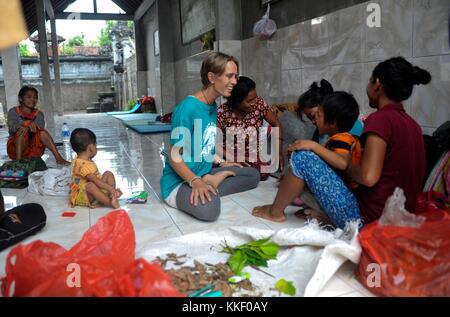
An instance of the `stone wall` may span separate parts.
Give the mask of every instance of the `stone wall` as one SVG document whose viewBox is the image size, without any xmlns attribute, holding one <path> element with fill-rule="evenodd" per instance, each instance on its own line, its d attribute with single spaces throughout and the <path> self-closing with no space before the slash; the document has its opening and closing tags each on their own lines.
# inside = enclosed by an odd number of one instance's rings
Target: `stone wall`
<svg viewBox="0 0 450 317">
<path fill-rule="evenodd" d="M 109 82 L 83 83 L 65 84 L 63 81 L 61 88 L 63 105 L 65 113 L 76 111 L 85 110 L 92 102 L 96 102 L 98 98 L 97 93 L 110 91 L 111 85 Z M 6 98 L 4 86 L 0 85 L 0 101 L 4 106 Z M 42 85 L 32 85 L 37 89 L 39 93 L 40 99 L 38 102 L 38 107 L 40 107 L 40 102 L 42 102 L 43 90 Z M 55 105 L 55 114 L 58 110 L 58 105 Z M 29 83 L 24 82 L 25 86 Z"/>
<path fill-rule="evenodd" d="M 112 68 L 113 64 L 111 58 L 107 57 L 74 57 L 70 58 L 61 58 L 60 63 L 62 86 L 62 99 L 65 112 L 84 110 L 93 102 L 98 100 L 98 92 L 110 91 L 111 85 Z M 41 74 L 39 62 L 37 58 L 23 58 L 21 67 L 22 79 L 22 84 L 36 87 L 42 97 L 42 91 Z M 0 101 L 4 106 L 6 102 L 2 65 L 0 65 Z M 51 64 L 50 71 L 52 80 L 54 79 L 53 74 L 53 68 Z M 55 105 L 55 114 L 57 111 L 57 107 L 62 105 Z"/>
</svg>

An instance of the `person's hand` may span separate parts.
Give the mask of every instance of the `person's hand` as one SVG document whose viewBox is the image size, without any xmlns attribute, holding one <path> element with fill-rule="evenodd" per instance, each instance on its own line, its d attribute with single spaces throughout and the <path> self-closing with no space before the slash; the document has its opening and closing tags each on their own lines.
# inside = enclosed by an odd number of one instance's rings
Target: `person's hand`
<svg viewBox="0 0 450 317">
<path fill-rule="evenodd" d="M 34 122 L 30 124 L 29 127 L 30 132 L 35 133 L 38 131 L 38 125 L 37 127 L 36 122 L 35 124 Z"/>
<path fill-rule="evenodd" d="M 289 145 L 288 148 L 288 155 L 296 151 L 314 151 L 314 150 L 317 145 L 317 143 L 313 141 L 309 140 L 299 140 Z"/>
<path fill-rule="evenodd" d="M 20 127 L 17 132 L 18 136 L 22 136 L 26 134 L 29 130 L 29 128 L 27 127 Z"/>
<path fill-rule="evenodd" d="M 192 190 L 190 199 L 190 203 L 196 207 L 198 206 L 199 198 L 203 206 L 204 205 L 205 205 L 207 199 L 210 203 L 212 201 L 211 194 L 217 195 L 217 191 L 214 187 L 210 185 L 205 183 L 202 179 L 197 179 L 193 181 L 192 186 Z"/>
</svg>

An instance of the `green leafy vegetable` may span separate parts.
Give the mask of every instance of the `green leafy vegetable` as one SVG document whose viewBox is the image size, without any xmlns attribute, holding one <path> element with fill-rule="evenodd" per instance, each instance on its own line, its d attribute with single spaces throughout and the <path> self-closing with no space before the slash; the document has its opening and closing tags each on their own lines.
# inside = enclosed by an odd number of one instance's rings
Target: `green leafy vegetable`
<svg viewBox="0 0 450 317">
<path fill-rule="evenodd" d="M 294 286 L 292 282 L 287 281 L 283 279 L 280 279 L 276 284 L 276 288 L 279 292 L 287 295 L 294 296 L 296 295 L 296 289 Z"/>
<path fill-rule="evenodd" d="M 279 249 L 278 245 L 272 242 L 269 242 L 270 238 L 250 242 L 234 248 L 229 246 L 228 246 L 225 241 L 225 245 L 222 251 L 231 254 L 230 258 L 228 259 L 228 263 L 230 267 L 236 275 L 240 275 L 243 269 L 247 266 L 264 267 L 268 267 L 268 261 L 271 260 L 276 259 L 278 254 Z"/>
</svg>

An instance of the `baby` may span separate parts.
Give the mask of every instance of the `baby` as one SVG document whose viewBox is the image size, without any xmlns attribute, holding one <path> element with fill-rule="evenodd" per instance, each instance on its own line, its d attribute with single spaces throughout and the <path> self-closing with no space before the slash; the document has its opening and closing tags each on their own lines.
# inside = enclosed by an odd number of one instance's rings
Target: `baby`
<svg viewBox="0 0 450 317">
<path fill-rule="evenodd" d="M 87 129 L 80 128 L 73 131 L 70 138 L 70 142 L 73 150 L 77 153 L 77 157 L 72 163 L 72 172 L 70 184 L 70 190 L 69 203 L 71 207 L 78 206 L 86 206 L 91 208 L 95 208 L 102 205 L 111 207 L 117 209 L 120 207 L 118 199 L 122 194 L 121 190 L 116 188 L 115 177 L 110 171 L 100 174 L 96 165 L 92 160 L 97 153 L 96 136 L 93 132 Z"/>
</svg>

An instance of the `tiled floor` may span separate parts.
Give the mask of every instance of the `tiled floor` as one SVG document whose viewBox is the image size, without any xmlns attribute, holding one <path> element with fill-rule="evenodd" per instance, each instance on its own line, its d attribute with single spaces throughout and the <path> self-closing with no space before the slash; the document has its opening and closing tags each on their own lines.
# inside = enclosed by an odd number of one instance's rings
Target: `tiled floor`
<svg viewBox="0 0 450 317">
<path fill-rule="evenodd" d="M 97 134 L 98 155 L 94 158 L 101 172 L 109 170 L 115 174 L 118 185 L 127 197 L 133 191 L 145 190 L 149 192 L 148 204 L 142 205 L 126 205 L 124 200 L 120 201 L 123 209 L 127 210 L 134 225 L 136 234 L 137 252 L 149 243 L 196 232 L 231 226 L 244 226 L 276 230 L 287 227 L 298 227 L 304 225 L 301 220 L 293 216 L 294 208 L 288 209 L 288 222 L 284 224 L 277 224 L 253 217 L 250 212 L 254 206 L 272 202 L 276 192 L 276 184 L 274 179 L 260 183 L 258 188 L 248 192 L 225 197 L 222 201 L 222 215 L 216 223 L 203 223 L 163 204 L 159 196 L 160 189 L 159 180 L 163 166 L 160 154 L 160 148 L 168 143 L 168 134 L 152 135 L 140 135 L 126 128 L 117 120 L 102 114 L 71 114 L 58 119 L 55 131 L 59 132 L 63 121 L 68 123 L 71 129 L 78 127 L 87 127 Z M 20 204 L 34 202 L 41 203 L 47 214 L 47 226 L 39 233 L 23 242 L 28 243 L 35 240 L 51 241 L 69 248 L 81 239 L 83 233 L 99 219 L 111 210 L 107 208 L 91 209 L 78 207 L 69 209 L 78 212 L 74 218 L 62 218 L 61 213 L 69 210 L 66 198 L 44 197 L 30 193 L 25 190 L 1 189 L 7 204 Z M 354 271 L 357 266 L 347 263 L 338 271 L 319 296 L 351 296 L 360 297 L 372 296 L 355 278 Z M 0 132 L 0 163 L 7 160 L 6 149 L 7 132 L 4 127 Z M 9 249 L 0 253 L 0 275 L 4 275 L 4 265 Z M 54 160 L 51 155 L 45 155 L 48 166 L 55 166 Z M 72 155 L 70 149 L 60 149 L 68 157 Z"/>
</svg>

